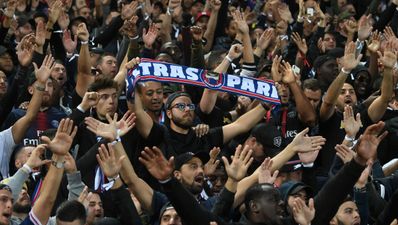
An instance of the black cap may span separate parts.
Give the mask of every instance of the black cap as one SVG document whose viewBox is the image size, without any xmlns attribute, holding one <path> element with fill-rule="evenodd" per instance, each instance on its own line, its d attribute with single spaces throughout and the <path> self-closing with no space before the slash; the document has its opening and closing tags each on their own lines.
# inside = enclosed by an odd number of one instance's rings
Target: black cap
<svg viewBox="0 0 398 225">
<path fill-rule="evenodd" d="M 170 109 L 171 105 L 175 99 L 182 96 L 187 96 L 185 97 L 191 98 L 189 94 L 185 92 L 176 92 L 168 96 L 168 98 L 165 105 L 166 109 Z"/>
<path fill-rule="evenodd" d="M 80 16 L 73 18 L 70 22 L 70 26 L 75 25 L 73 24 L 77 25 L 81 23 L 85 23 L 87 26 L 87 19 L 81 16 Z"/>
<path fill-rule="evenodd" d="M 285 202 L 288 200 L 288 196 L 293 195 L 297 193 L 302 190 L 304 190 L 306 193 L 308 198 L 309 198 L 313 197 L 314 193 L 313 189 L 309 186 L 301 182 L 291 181 L 289 181 L 282 184 L 279 189 L 281 193 L 282 198 Z"/>
<path fill-rule="evenodd" d="M 282 137 L 276 127 L 263 123 L 256 125 L 251 131 L 251 136 L 256 138 L 256 141 L 262 145 L 264 149 L 266 155 L 272 157 L 276 155 L 280 150 L 281 145 L 282 147 Z"/>
<path fill-rule="evenodd" d="M 331 55 L 323 55 L 318 57 L 317 57 L 314 62 L 314 66 L 313 64 L 314 69 L 318 69 L 319 68 L 325 63 L 330 60 L 334 59 L 334 60 L 337 58 Z"/>
<path fill-rule="evenodd" d="M 209 153 L 202 151 L 196 152 L 198 153 L 187 152 L 177 156 L 175 159 L 175 170 L 180 170 L 181 167 L 193 158 L 195 157 L 199 158 L 202 162 L 202 164 L 204 164 L 208 162 L 210 158 Z"/>
</svg>

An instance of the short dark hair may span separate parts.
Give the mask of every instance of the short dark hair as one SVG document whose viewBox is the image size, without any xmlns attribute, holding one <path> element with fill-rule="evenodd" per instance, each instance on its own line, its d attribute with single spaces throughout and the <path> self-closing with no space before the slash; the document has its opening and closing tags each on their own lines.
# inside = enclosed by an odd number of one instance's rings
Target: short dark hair
<svg viewBox="0 0 398 225">
<path fill-rule="evenodd" d="M 57 210 L 56 215 L 57 220 L 65 221 L 66 222 L 72 222 L 78 219 L 82 225 L 86 223 L 86 211 L 84 206 L 79 201 L 75 200 L 70 200 L 72 201 L 67 201 L 61 204 Z"/>
<path fill-rule="evenodd" d="M 280 194 L 278 190 L 273 187 L 273 185 L 266 183 L 262 183 L 264 184 L 257 184 L 251 187 L 246 191 L 244 205 L 245 203 L 246 210 L 250 211 L 250 202 L 254 200 L 255 201 L 260 200 L 263 196 L 272 195 L 277 195 L 280 199 Z"/>
<path fill-rule="evenodd" d="M 98 58 L 97 65 L 101 64 L 103 60 L 103 58 L 107 56 L 111 56 L 116 58 L 116 57 L 113 53 L 109 52 L 106 52 L 104 53 Z"/>
<path fill-rule="evenodd" d="M 321 89 L 320 84 L 318 80 L 313 78 L 309 78 L 309 79 L 304 80 L 302 86 L 303 90 L 308 89 L 314 91 L 322 90 Z"/>
<path fill-rule="evenodd" d="M 223 58 L 221 57 L 224 53 L 225 54 L 229 52 L 225 50 L 215 50 L 210 53 L 207 64 L 207 69 L 212 70 L 214 70 L 217 66 L 218 65 L 222 62 Z"/>
<path fill-rule="evenodd" d="M 100 90 L 106 89 L 109 88 L 116 88 L 114 89 L 118 90 L 118 84 L 113 79 L 105 77 L 101 76 L 103 77 L 98 77 L 90 86 L 88 89 L 89 92 L 93 91 L 96 92 Z"/>
</svg>

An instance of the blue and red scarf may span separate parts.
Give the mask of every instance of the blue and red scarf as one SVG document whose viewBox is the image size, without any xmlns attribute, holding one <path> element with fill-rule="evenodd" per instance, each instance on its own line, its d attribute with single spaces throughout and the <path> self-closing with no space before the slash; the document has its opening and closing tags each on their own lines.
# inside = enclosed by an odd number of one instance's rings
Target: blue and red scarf
<svg viewBox="0 0 398 225">
<path fill-rule="evenodd" d="M 126 82 L 126 95 L 128 99 L 132 99 L 134 96 L 134 88 L 137 82 L 142 81 L 155 81 L 169 83 L 169 82 L 187 85 L 192 85 L 235 94 L 242 95 L 279 105 L 280 102 L 277 90 L 272 80 L 262 80 L 248 77 L 244 77 L 222 73 L 218 73 L 205 70 L 167 63 L 149 59 L 143 58 L 140 63 L 128 71 Z"/>
</svg>

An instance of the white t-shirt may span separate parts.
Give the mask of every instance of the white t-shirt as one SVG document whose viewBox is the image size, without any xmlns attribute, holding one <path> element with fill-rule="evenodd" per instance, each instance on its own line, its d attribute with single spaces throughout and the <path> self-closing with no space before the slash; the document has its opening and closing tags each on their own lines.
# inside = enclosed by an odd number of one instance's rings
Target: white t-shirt
<svg viewBox="0 0 398 225">
<path fill-rule="evenodd" d="M 13 149 L 13 148 L 15 144 L 14 139 L 12 133 L 12 127 L 9 128 L 1 132 L 0 133 L 0 169 L 1 175 L 5 178 L 9 177 L 9 163 Z"/>
</svg>

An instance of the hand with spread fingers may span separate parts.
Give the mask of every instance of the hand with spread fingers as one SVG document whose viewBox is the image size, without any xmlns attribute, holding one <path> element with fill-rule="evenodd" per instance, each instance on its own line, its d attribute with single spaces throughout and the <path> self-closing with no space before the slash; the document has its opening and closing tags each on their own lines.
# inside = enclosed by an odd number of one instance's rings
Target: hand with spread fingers
<svg viewBox="0 0 398 225">
<path fill-rule="evenodd" d="M 63 38 L 62 39 L 63 45 L 67 53 L 74 53 L 76 49 L 77 45 L 77 34 L 76 36 L 75 34 L 73 39 L 71 38 L 71 34 L 70 30 L 65 30 L 63 34 Z"/>
<path fill-rule="evenodd" d="M 220 152 L 221 151 L 219 147 L 214 147 L 211 151 L 210 149 L 210 154 L 209 152 L 210 157 L 209 161 L 204 165 L 204 172 L 205 176 L 210 177 L 208 176 L 214 175 L 212 174 L 216 171 L 218 164 L 219 166 L 220 161 L 216 159 Z"/>
<path fill-rule="evenodd" d="M 367 45 L 367 49 L 372 53 L 377 53 L 379 49 L 381 44 L 382 34 L 376 30 L 372 33 L 370 41 L 366 41 Z"/>
<path fill-rule="evenodd" d="M 355 152 L 348 147 L 344 145 L 336 145 L 335 150 L 336 150 L 336 154 L 343 162 L 345 164 L 349 162 L 353 159 L 356 154 Z"/>
<path fill-rule="evenodd" d="M 148 29 L 148 31 L 145 27 L 143 30 L 143 35 L 142 37 L 146 48 L 151 49 L 152 49 L 152 46 L 158 36 L 158 30 L 155 24 L 151 24 Z"/>
<path fill-rule="evenodd" d="M 397 61 L 397 51 L 394 50 L 393 45 L 393 41 L 388 41 L 384 51 L 383 54 L 379 51 L 377 51 L 377 53 L 379 57 L 379 59 L 385 68 L 389 68 L 391 69 L 396 65 Z"/>
<path fill-rule="evenodd" d="M 238 182 L 243 179 L 246 175 L 248 167 L 250 166 L 253 161 L 253 159 L 251 156 L 253 152 L 247 144 L 244 148 L 241 144 L 236 149 L 235 153 L 232 157 L 232 161 L 230 164 L 228 160 L 224 155 L 222 158 L 227 173 L 229 178 L 237 182 Z"/>
<path fill-rule="evenodd" d="M 66 155 L 70 149 L 74 138 L 77 132 L 77 126 L 74 126 L 73 122 L 71 119 L 67 118 L 68 119 L 62 119 L 60 123 L 55 136 L 54 139 L 50 140 L 51 139 L 45 136 L 42 136 L 41 139 L 48 147 L 53 153 L 62 156 Z"/>
<path fill-rule="evenodd" d="M 270 184 L 274 184 L 275 181 L 279 173 L 279 171 L 277 170 L 272 173 L 272 165 L 273 163 L 270 157 L 267 157 L 262 163 L 259 169 L 258 182 L 259 184 L 266 183 Z"/>
<path fill-rule="evenodd" d="M 104 144 L 102 144 L 98 149 L 98 153 L 96 156 L 98 162 L 105 176 L 109 178 L 113 178 L 117 176 L 118 175 L 120 171 L 122 166 L 122 161 L 126 158 L 125 154 L 118 159 L 117 160 L 115 156 L 115 151 L 112 145 L 113 144 L 108 144 L 108 150 Z"/>
<path fill-rule="evenodd" d="M 46 55 L 39 69 L 36 63 L 33 63 L 34 67 L 34 71 L 37 81 L 41 82 L 40 83 L 45 85 L 51 74 L 51 72 L 53 69 L 55 65 L 54 61 L 55 61 L 52 55 Z"/>
<path fill-rule="evenodd" d="M 309 200 L 308 207 L 305 203 L 301 198 L 295 198 L 293 205 L 293 215 L 295 220 L 297 224 L 302 225 L 310 225 L 315 216 L 315 212 L 314 201 L 312 198 Z"/>
<path fill-rule="evenodd" d="M 289 144 L 293 149 L 293 151 L 297 153 L 300 152 L 304 152 L 315 151 L 320 150 L 325 143 L 326 139 L 321 136 L 308 136 L 307 133 L 309 132 L 309 128 L 307 128 L 302 131 L 296 135 L 292 142 Z"/>
<path fill-rule="evenodd" d="M 260 36 L 259 34 L 256 40 L 257 47 L 258 47 L 264 51 L 264 50 L 268 48 L 270 44 L 274 37 L 274 29 L 272 28 L 267 28 Z"/>
<path fill-rule="evenodd" d="M 362 57 L 362 54 L 360 54 L 356 57 L 355 53 L 356 51 L 356 46 L 354 42 L 350 42 L 346 44 L 345 49 L 343 60 L 341 61 L 342 63 L 343 69 L 346 71 L 350 71 L 354 69 L 359 63 Z"/>
<path fill-rule="evenodd" d="M 374 124 L 368 127 L 358 141 L 357 145 L 355 146 L 356 148 L 356 155 L 354 158 L 355 161 L 360 164 L 364 166 L 370 163 L 374 162 L 374 161 L 377 157 L 377 148 L 380 142 L 387 136 L 388 132 L 389 131 L 384 131 L 384 122 L 381 121 L 376 124 Z"/>
<path fill-rule="evenodd" d="M 297 32 L 293 32 L 292 37 L 293 42 L 296 44 L 300 52 L 304 55 L 306 55 L 308 51 L 308 47 L 305 39 L 300 36 Z"/>
<path fill-rule="evenodd" d="M 168 160 L 167 161 L 160 149 L 156 147 L 151 148 L 147 147 L 145 147 L 144 151 L 141 152 L 141 157 L 139 157 L 139 161 L 143 164 L 154 178 L 160 181 L 165 181 L 172 178 L 174 169 L 174 157 L 172 157 Z"/>
</svg>

